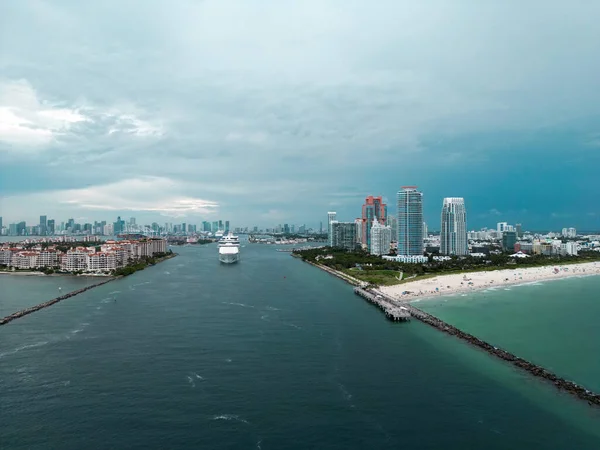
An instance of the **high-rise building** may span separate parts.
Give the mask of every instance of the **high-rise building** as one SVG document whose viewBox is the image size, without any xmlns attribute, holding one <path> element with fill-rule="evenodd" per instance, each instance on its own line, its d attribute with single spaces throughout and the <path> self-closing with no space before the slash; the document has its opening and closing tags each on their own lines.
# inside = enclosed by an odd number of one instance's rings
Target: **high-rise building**
<svg viewBox="0 0 600 450">
<path fill-rule="evenodd" d="M 363 224 L 362 229 L 362 243 L 370 252 L 371 248 L 371 230 L 374 219 L 377 219 L 378 222 L 384 225 L 386 224 L 387 214 L 387 205 L 383 203 L 381 196 L 377 197 L 369 196 L 365 199 L 365 202 L 362 207 L 362 220 Z"/>
<path fill-rule="evenodd" d="M 508 227 L 508 223 L 506 222 L 500 222 L 498 223 L 497 224 L 497 232 L 499 232 L 500 233 L 505 231 Z"/>
<path fill-rule="evenodd" d="M 386 224 L 390 227 L 392 235 L 391 239 L 395 240 L 397 239 L 398 231 L 397 220 L 397 216 L 392 215 L 388 215 Z M 423 235 L 426 236 L 426 233 Z"/>
<path fill-rule="evenodd" d="M 51 235 L 53 235 L 55 232 L 55 220 L 53 219 L 51 219 L 47 221 L 47 233 Z"/>
<path fill-rule="evenodd" d="M 39 230 L 39 234 L 42 235 L 46 235 L 47 233 L 47 216 L 45 215 L 41 215 L 40 217 Z"/>
<path fill-rule="evenodd" d="M 323 224 L 321 220 L 320 222 L 319 233 L 322 234 L 323 230 Z"/>
<path fill-rule="evenodd" d="M 210 232 L 211 230 L 211 226 L 210 222 L 206 221 L 203 221 L 202 224 L 202 230 L 205 232 Z"/>
<path fill-rule="evenodd" d="M 1 233 L 3 226 L 2 218 L 0 215 L 0 233 Z"/>
<path fill-rule="evenodd" d="M 218 230 L 219 230 L 223 231 L 224 229 L 223 225 L 223 221 L 221 220 L 219 220 L 218 223 Z"/>
<path fill-rule="evenodd" d="M 517 233 L 517 236 L 519 239 L 522 238 L 523 234 L 522 227 L 523 226 L 519 223 L 515 225 L 515 229 Z"/>
<path fill-rule="evenodd" d="M 225 233 L 228 233 L 230 229 L 230 223 L 228 219 L 226 222 L 225 220 Z"/>
<path fill-rule="evenodd" d="M 515 245 L 517 241 L 517 232 L 515 231 L 504 231 L 502 235 L 502 246 L 503 250 L 509 252 L 513 252 L 514 250 Z"/>
<path fill-rule="evenodd" d="M 118 216 L 117 221 L 113 223 L 113 231 L 115 235 L 122 234 L 125 230 L 125 221 L 120 218 L 122 217 Z M 70 218 L 69 222 L 72 220 Z M 74 229 L 74 224 L 72 228 Z"/>
<path fill-rule="evenodd" d="M 356 249 L 356 226 L 354 222 L 339 222 L 335 220 L 330 222 L 332 240 L 331 238 L 331 247 L 342 248 L 349 251 L 352 251 Z"/>
<path fill-rule="evenodd" d="M 391 227 L 382 224 L 375 218 L 372 225 L 370 234 L 371 236 L 371 244 L 369 252 L 374 255 L 387 255 L 390 251 L 392 235 L 391 232 Z"/>
<path fill-rule="evenodd" d="M 355 221 L 356 226 L 357 244 L 359 244 L 362 248 L 363 224 L 362 218 L 356 218 Z"/>
<path fill-rule="evenodd" d="M 468 254 L 467 227 L 466 212 L 465 203 L 463 198 L 444 198 L 441 216 L 441 243 L 440 252 L 444 255 L 454 255 L 463 256 Z"/>
<path fill-rule="evenodd" d="M 212 224 L 212 230 L 211 228 L 212 233 L 216 233 L 219 229 L 219 222 L 217 221 L 213 221 Z"/>
<path fill-rule="evenodd" d="M 418 191 L 416 186 L 403 186 L 397 194 L 398 218 L 398 255 L 407 256 L 421 256 L 423 253 L 423 241 L 424 237 L 423 230 L 423 216 L 422 193 Z"/>
<path fill-rule="evenodd" d="M 328 245 L 333 247 L 333 243 L 332 238 L 333 238 L 331 225 L 333 221 L 336 221 L 336 212 L 331 212 L 331 211 L 327 213 L 328 217 Z"/>
</svg>

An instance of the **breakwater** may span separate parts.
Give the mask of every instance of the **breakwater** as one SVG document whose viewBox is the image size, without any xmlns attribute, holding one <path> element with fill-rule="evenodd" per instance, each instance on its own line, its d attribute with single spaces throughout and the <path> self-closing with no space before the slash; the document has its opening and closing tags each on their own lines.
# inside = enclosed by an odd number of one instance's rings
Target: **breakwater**
<svg viewBox="0 0 600 450">
<path fill-rule="evenodd" d="M 460 339 L 527 372 L 533 376 L 551 383 L 558 389 L 587 402 L 591 405 L 600 406 L 600 395 L 589 390 L 572 381 L 562 378 L 538 365 L 534 364 L 507 351 L 492 345 L 476 337 L 457 328 L 434 316 L 419 309 L 412 305 L 393 298 L 375 289 L 363 286 L 363 288 L 354 290 L 356 294 L 364 297 L 359 291 L 363 291 L 392 305 L 405 308 L 412 317 L 445 333 Z M 356 280 L 351 280 L 344 274 L 317 264 L 311 264 L 356 286 Z"/>
<path fill-rule="evenodd" d="M 112 277 L 103 281 L 68 293 L 37 305 L 21 310 L 10 315 L 0 319 L 0 326 L 7 324 L 12 321 L 30 314 L 53 305 L 61 301 L 66 299 L 77 295 L 86 291 L 105 284 L 110 282 L 121 277 Z"/>
<path fill-rule="evenodd" d="M 356 287 L 354 290 L 355 294 L 359 295 L 369 302 L 373 304 L 383 311 L 387 318 L 392 321 L 409 321 L 411 316 L 407 307 L 401 305 L 397 305 L 388 301 L 386 298 L 381 295 Z"/>
<path fill-rule="evenodd" d="M 386 298 L 389 303 L 401 306 L 407 309 L 411 316 L 447 334 L 454 336 L 467 342 L 527 372 L 536 377 L 541 378 L 555 385 L 555 387 L 562 390 L 587 402 L 591 405 L 600 406 L 600 395 L 593 392 L 573 382 L 560 377 L 538 365 L 534 364 L 507 351 L 492 345 L 478 338 L 455 327 L 436 317 L 417 308 L 410 304 L 398 301 L 378 291 L 372 291 L 372 293 Z"/>
</svg>

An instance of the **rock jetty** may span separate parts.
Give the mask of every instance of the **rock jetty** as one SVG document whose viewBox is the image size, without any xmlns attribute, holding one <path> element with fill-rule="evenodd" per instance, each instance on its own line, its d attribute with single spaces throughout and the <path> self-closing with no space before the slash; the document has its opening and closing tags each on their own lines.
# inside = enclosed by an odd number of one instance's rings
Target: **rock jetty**
<svg viewBox="0 0 600 450">
<path fill-rule="evenodd" d="M 541 378 L 553 384 L 557 388 L 577 397 L 582 400 L 586 401 L 591 405 L 600 406 L 600 395 L 593 392 L 573 382 L 560 377 L 538 365 L 530 362 L 507 351 L 492 345 L 447 323 L 440 319 L 417 308 L 410 304 L 398 301 L 376 291 L 390 302 L 406 308 L 411 316 L 447 334 L 454 336 L 467 342 L 519 368 L 528 372 L 535 377 Z"/>
<path fill-rule="evenodd" d="M 32 313 L 48 307 L 68 298 L 75 296 L 86 291 L 105 284 L 110 282 L 121 277 L 113 277 L 94 284 L 80 289 L 79 289 L 45 302 L 19 311 L 0 319 L 0 326 L 8 323 L 14 320 L 25 316 Z"/>
</svg>

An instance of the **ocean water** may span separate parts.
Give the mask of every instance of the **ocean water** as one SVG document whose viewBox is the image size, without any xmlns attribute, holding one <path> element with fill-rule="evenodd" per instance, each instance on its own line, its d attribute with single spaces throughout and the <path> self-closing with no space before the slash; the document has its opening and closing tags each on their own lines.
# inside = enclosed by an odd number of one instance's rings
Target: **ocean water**
<svg viewBox="0 0 600 450">
<path fill-rule="evenodd" d="M 406 324 L 389 323 L 379 311 L 352 293 L 351 286 L 270 246 L 245 245 L 240 264 L 225 266 L 218 264 L 216 245 L 177 248 L 179 256 L 136 274 L 92 290 L 0 328 L 0 449 L 84 448 L 329 449 L 445 448 L 528 449 L 595 449 L 600 447 L 599 411 L 455 339 L 416 321 Z"/>
<path fill-rule="evenodd" d="M 0 273 L 0 317 L 4 317 L 15 312 L 57 297 L 65 293 L 76 290 L 101 281 L 105 278 L 98 277 L 51 275 L 53 276 L 30 275 L 12 275 Z"/>
<path fill-rule="evenodd" d="M 572 380 L 600 394 L 600 327 L 597 322 L 600 315 L 600 276 L 587 276 L 489 289 L 464 296 L 443 297 L 419 302 L 415 305 L 478 337 L 546 368 L 567 379 Z"/>
</svg>

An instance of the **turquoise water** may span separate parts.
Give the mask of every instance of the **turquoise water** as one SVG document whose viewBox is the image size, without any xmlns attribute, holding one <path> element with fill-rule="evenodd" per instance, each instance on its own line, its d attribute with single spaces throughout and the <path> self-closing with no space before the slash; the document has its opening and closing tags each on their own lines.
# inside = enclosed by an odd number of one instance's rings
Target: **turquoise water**
<svg viewBox="0 0 600 450">
<path fill-rule="evenodd" d="M 495 345 L 540 365 L 567 379 L 572 380 L 596 392 L 600 392 L 600 329 L 598 322 L 600 315 L 600 276 L 590 276 L 514 286 L 477 292 L 466 296 L 446 297 L 418 302 L 416 306 L 434 314 L 450 323 Z"/>
<path fill-rule="evenodd" d="M 323 272 L 269 246 L 245 245 L 240 264 L 228 266 L 218 265 L 215 245 L 180 248 L 178 257 L 0 327 L 0 448 L 129 448 L 286 449 L 475 448 L 498 449 L 594 449 L 600 447 L 599 412 L 457 340 L 415 321 L 408 324 L 389 323 L 377 309 L 353 294 L 351 287 Z"/>
</svg>

